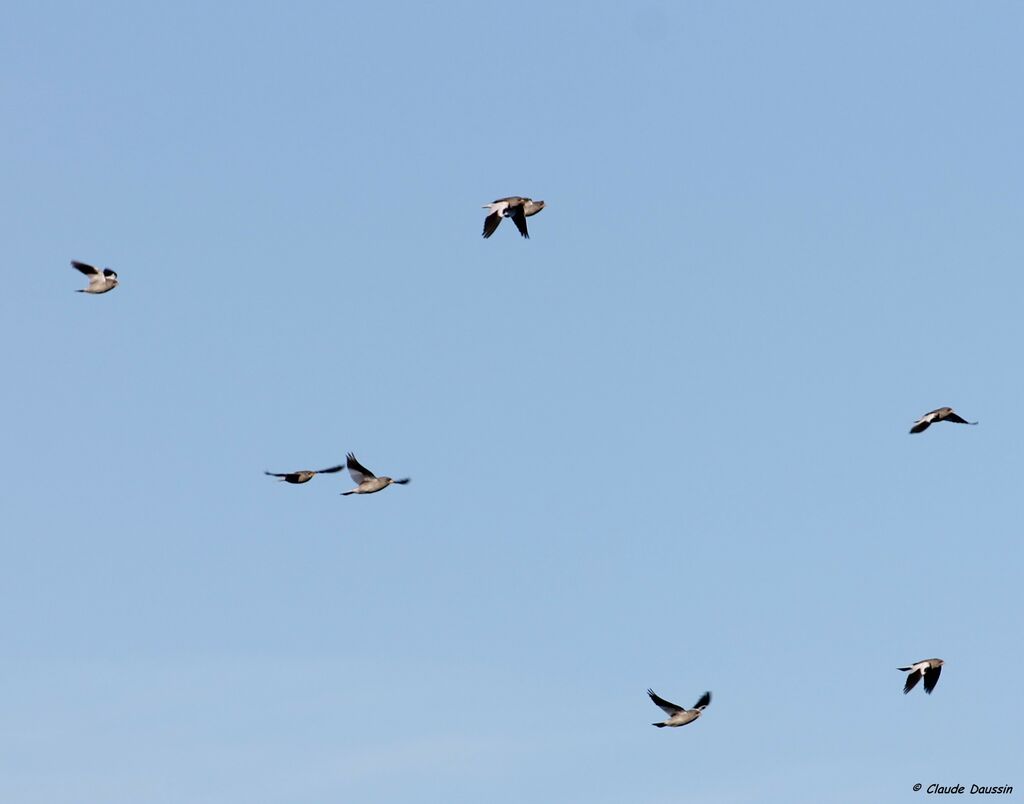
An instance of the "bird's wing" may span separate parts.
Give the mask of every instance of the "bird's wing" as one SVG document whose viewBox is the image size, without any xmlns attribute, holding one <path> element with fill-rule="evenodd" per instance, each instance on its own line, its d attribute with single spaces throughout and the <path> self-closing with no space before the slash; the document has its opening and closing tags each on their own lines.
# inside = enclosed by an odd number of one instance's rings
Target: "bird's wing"
<svg viewBox="0 0 1024 804">
<path fill-rule="evenodd" d="M 529 235 L 527 226 L 526 217 L 522 206 L 518 206 L 511 209 L 510 215 L 521 235 L 525 238 L 529 239 Z"/>
<path fill-rule="evenodd" d="M 921 433 L 929 427 L 931 422 L 926 415 L 916 422 L 909 432 L 912 434 Z"/>
<path fill-rule="evenodd" d="M 954 412 L 951 412 L 947 415 L 945 420 L 956 423 L 971 424 L 976 424 L 967 421 Z"/>
<path fill-rule="evenodd" d="M 907 677 L 903 693 L 905 694 L 909 693 L 917 684 L 921 677 L 921 671 L 914 669 Z"/>
<path fill-rule="evenodd" d="M 112 270 L 106 267 L 103 271 L 103 276 L 107 278 L 114 277 L 112 278 L 117 278 L 117 273 Z"/>
<path fill-rule="evenodd" d="M 72 259 L 71 265 L 80 272 L 91 277 L 99 275 L 99 272 L 95 267 L 88 264 L 73 260 Z"/>
<path fill-rule="evenodd" d="M 395 480 L 391 481 L 395 484 L 397 484 L 404 485 L 409 483 L 411 479 L 412 478 L 403 478 Z"/>
<path fill-rule="evenodd" d="M 941 664 L 940 666 L 930 667 L 924 671 L 924 681 L 923 686 L 926 693 L 931 694 L 937 684 L 941 671 Z"/>
<path fill-rule="evenodd" d="M 288 473 L 276 473 L 265 471 L 265 475 L 283 478 L 288 476 Z"/>
<path fill-rule="evenodd" d="M 489 238 L 497 229 L 501 221 L 501 213 L 498 211 L 494 211 L 485 218 L 482 236 L 485 238 Z"/>
<path fill-rule="evenodd" d="M 711 693 L 712 692 L 708 691 L 703 694 L 694 707 L 695 709 L 702 710 L 708 706 L 711 701 Z"/>
<path fill-rule="evenodd" d="M 653 702 L 664 711 L 667 715 L 671 716 L 680 712 L 684 711 L 684 708 L 679 706 L 664 699 L 659 696 L 652 690 L 648 689 L 648 694 Z"/>
<path fill-rule="evenodd" d="M 347 468 L 353 480 L 357 485 L 362 483 L 369 479 L 375 478 L 374 474 L 359 463 L 353 453 L 347 453 Z"/>
<path fill-rule="evenodd" d="M 320 474 L 335 473 L 342 470 L 346 468 L 345 464 L 338 465 L 325 469 L 317 470 L 317 473 Z"/>
</svg>

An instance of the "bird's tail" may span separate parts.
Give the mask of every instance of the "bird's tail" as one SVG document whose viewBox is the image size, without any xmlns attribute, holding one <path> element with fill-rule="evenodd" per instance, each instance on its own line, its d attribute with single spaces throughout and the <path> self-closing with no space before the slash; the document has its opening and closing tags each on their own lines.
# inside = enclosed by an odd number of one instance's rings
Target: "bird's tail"
<svg viewBox="0 0 1024 804">
<path fill-rule="evenodd" d="M 896 668 L 900 671 L 909 671 L 913 668 L 908 666 L 909 667 L 904 667 Z"/>
<path fill-rule="evenodd" d="M 347 496 L 355 493 L 355 491 L 353 489 L 352 491 L 344 492 L 341 493 L 341 496 Z"/>
<path fill-rule="evenodd" d="M 665 727 L 666 724 L 661 722 L 657 722 L 659 723 L 652 723 L 652 725 L 661 728 Z"/>
</svg>

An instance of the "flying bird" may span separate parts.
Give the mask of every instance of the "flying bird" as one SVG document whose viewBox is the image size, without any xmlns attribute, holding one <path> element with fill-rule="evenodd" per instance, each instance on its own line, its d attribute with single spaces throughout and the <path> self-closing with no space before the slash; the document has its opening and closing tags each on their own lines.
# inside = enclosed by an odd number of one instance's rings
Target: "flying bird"
<svg viewBox="0 0 1024 804">
<path fill-rule="evenodd" d="M 89 278 L 89 284 L 87 288 L 75 291 L 93 294 L 100 294 L 108 292 L 118 285 L 117 274 L 107 267 L 101 272 L 92 265 L 72 260 L 71 265 Z"/>
<path fill-rule="evenodd" d="M 979 422 L 969 422 L 958 415 L 949 407 L 942 407 L 924 415 L 915 423 L 909 432 L 912 434 L 920 433 L 927 429 L 930 425 L 936 422 L 946 421 L 971 425 L 977 425 Z"/>
<path fill-rule="evenodd" d="M 705 692 L 690 711 L 686 709 L 661 698 L 650 688 L 647 692 L 653 702 L 669 716 L 665 721 L 651 724 L 660 728 L 668 726 L 677 727 L 685 725 L 699 718 L 711 701 L 711 691 Z"/>
<path fill-rule="evenodd" d="M 897 668 L 901 671 L 909 671 L 903 692 L 907 694 L 916 686 L 923 676 L 924 680 L 923 686 L 926 693 L 931 694 L 937 683 L 945 660 L 934 658 L 915 662 L 912 666 Z"/>
<path fill-rule="evenodd" d="M 265 472 L 266 475 L 280 478 L 281 481 L 293 484 L 302 484 L 307 482 L 318 474 L 335 473 L 346 468 L 344 464 L 320 470 L 303 470 L 287 473 L 281 473 Z"/>
<path fill-rule="evenodd" d="M 358 486 L 354 489 L 342 493 L 342 497 L 353 494 L 368 494 L 380 491 L 392 484 L 404 485 L 410 482 L 410 478 L 394 479 L 385 476 L 377 477 L 369 470 L 359 463 L 353 453 L 347 453 L 347 468 L 353 480 Z"/>
<path fill-rule="evenodd" d="M 496 231 L 503 217 L 511 217 L 522 237 L 529 239 L 526 218 L 536 214 L 545 207 L 545 202 L 521 197 L 507 197 L 482 206 L 490 210 L 490 214 L 485 218 L 483 230 L 483 237 L 488 238 Z"/>
</svg>

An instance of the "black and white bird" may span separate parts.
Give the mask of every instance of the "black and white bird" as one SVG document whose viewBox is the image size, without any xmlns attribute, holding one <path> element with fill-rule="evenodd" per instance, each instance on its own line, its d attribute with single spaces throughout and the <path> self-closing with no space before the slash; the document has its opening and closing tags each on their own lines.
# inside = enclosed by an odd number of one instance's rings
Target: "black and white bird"
<svg viewBox="0 0 1024 804">
<path fill-rule="evenodd" d="M 87 288 L 75 291 L 93 294 L 100 294 L 108 292 L 118 285 L 117 274 L 108 268 L 101 271 L 93 266 L 82 262 L 72 260 L 71 265 L 89 278 L 89 284 Z"/>
<path fill-rule="evenodd" d="M 342 497 L 353 494 L 368 494 L 378 492 L 393 484 L 403 485 L 410 482 L 410 478 L 394 479 L 385 476 L 377 477 L 369 470 L 359 463 L 353 453 L 347 453 L 347 468 L 353 480 L 358 486 L 354 489 L 342 493 Z"/>
<path fill-rule="evenodd" d="M 653 702 L 669 716 L 665 721 L 651 724 L 659 728 L 668 727 L 677 727 L 685 725 L 699 718 L 711 701 L 711 691 L 705 692 L 697 702 L 693 709 L 689 710 L 663 699 L 652 690 L 648 689 L 648 694 Z"/>
<path fill-rule="evenodd" d="M 490 214 L 485 218 L 482 237 L 488 238 L 495 232 L 504 217 L 511 218 L 522 236 L 529 239 L 526 218 L 536 214 L 545 207 L 545 202 L 522 197 L 506 197 L 482 206 L 490 210 Z"/>
<path fill-rule="evenodd" d="M 915 662 L 910 666 L 897 668 L 901 671 L 909 671 L 903 692 L 907 695 L 923 677 L 924 681 L 923 686 L 926 693 L 931 694 L 937 683 L 945 660 L 935 658 Z"/>
<path fill-rule="evenodd" d="M 955 413 L 951 407 L 942 407 L 925 414 L 916 421 L 909 432 L 912 434 L 920 433 L 927 429 L 933 423 L 944 421 L 972 425 L 977 425 L 979 422 L 971 422 L 967 421 Z"/>
<path fill-rule="evenodd" d="M 292 484 L 302 484 L 307 482 L 318 474 L 336 473 L 346 468 L 344 464 L 320 470 L 300 470 L 288 473 L 273 473 L 266 470 L 265 475 L 276 477 L 282 481 Z"/>
</svg>

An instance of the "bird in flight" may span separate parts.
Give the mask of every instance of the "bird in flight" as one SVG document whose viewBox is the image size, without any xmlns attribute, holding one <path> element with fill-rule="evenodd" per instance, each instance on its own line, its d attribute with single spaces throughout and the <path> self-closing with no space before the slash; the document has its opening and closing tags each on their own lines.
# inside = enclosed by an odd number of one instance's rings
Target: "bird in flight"
<svg viewBox="0 0 1024 804">
<path fill-rule="evenodd" d="M 949 407 L 941 407 L 924 415 L 915 423 L 909 432 L 912 434 L 920 433 L 927 429 L 933 423 L 944 421 L 972 425 L 977 425 L 979 422 L 969 422 L 958 415 Z"/>
<path fill-rule="evenodd" d="M 901 671 L 909 671 L 903 692 L 907 694 L 916 686 L 923 676 L 924 681 L 923 686 L 926 693 L 931 694 L 937 683 L 945 660 L 934 658 L 915 662 L 910 666 L 897 668 Z"/>
<path fill-rule="evenodd" d="M 347 453 L 347 468 L 353 480 L 358 486 L 354 489 L 342 493 L 342 497 L 353 494 L 368 494 L 380 491 L 392 484 L 404 485 L 410 482 L 410 478 L 394 479 L 385 476 L 377 477 L 369 470 L 359 463 L 353 453 Z"/>
<path fill-rule="evenodd" d="M 711 691 L 705 692 L 697 702 L 693 709 L 689 710 L 663 699 L 652 690 L 648 689 L 648 694 L 653 702 L 669 716 L 665 721 L 651 724 L 659 728 L 668 727 L 677 727 L 685 725 L 699 718 L 711 701 Z"/>
<path fill-rule="evenodd" d="M 335 473 L 347 467 L 343 464 L 320 470 L 300 470 L 288 473 L 281 473 L 265 472 L 266 475 L 276 477 L 282 481 L 292 484 L 302 484 L 307 482 L 318 474 Z"/>
<path fill-rule="evenodd" d="M 72 260 L 71 265 L 89 278 L 89 284 L 87 288 L 75 291 L 93 294 L 100 294 L 108 292 L 118 285 L 117 274 L 107 267 L 101 272 L 93 266 L 79 261 Z"/>
<path fill-rule="evenodd" d="M 522 237 L 529 239 L 526 218 L 536 214 L 545 207 L 545 202 L 521 197 L 507 197 L 482 206 L 490 210 L 490 214 L 485 218 L 483 230 L 483 237 L 488 238 L 496 231 L 503 217 L 511 217 Z"/>
</svg>

